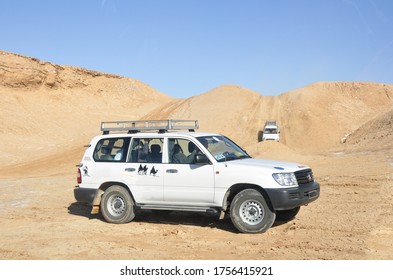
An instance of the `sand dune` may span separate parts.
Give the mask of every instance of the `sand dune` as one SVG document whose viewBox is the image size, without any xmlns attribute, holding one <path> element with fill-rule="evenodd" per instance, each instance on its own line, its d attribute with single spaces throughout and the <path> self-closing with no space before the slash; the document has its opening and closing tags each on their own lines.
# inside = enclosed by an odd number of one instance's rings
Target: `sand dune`
<svg viewBox="0 0 393 280">
<path fill-rule="evenodd" d="M 145 84 L 137 80 L 122 77 L 68 66 L 60 66 L 27 57 L 8 53 L 0 52 L 0 94 L 2 98 L 0 105 L 0 132 L 2 140 L 7 144 L 0 147 L 1 156 L 0 161 L 8 165 L 20 162 L 24 162 L 30 158 L 42 157 L 43 153 L 50 153 L 87 143 L 94 134 L 99 133 L 100 122 L 105 121 L 123 119 L 138 119 L 149 111 L 162 104 L 168 102 L 173 99 L 157 91 Z"/>
<path fill-rule="evenodd" d="M 11 164 L 41 155 L 43 150 L 55 150 L 88 141 L 91 136 L 98 132 L 100 122 L 112 120 L 151 119 L 199 119 L 201 130 L 221 133 L 229 136 L 242 145 L 251 145 L 256 142 L 258 133 L 262 129 L 265 119 L 277 119 L 281 129 L 281 143 L 296 151 L 310 153 L 338 148 L 343 140 L 368 122 L 386 113 L 393 108 L 393 85 L 370 83 L 334 83 L 320 82 L 276 96 L 264 96 L 236 85 L 224 85 L 202 94 L 185 99 L 175 99 L 158 92 L 142 82 L 132 79 L 69 66 L 62 66 L 15 54 L 0 52 L 0 91 L 2 98 L 1 107 L 0 132 L 7 145 L 0 148 L 5 161 Z M 373 133 L 374 128 L 364 132 L 369 126 L 364 126 L 363 134 Z M 392 135 L 388 134 L 385 139 L 388 143 Z M 348 141 L 346 147 L 353 142 Z"/>
<path fill-rule="evenodd" d="M 263 127 L 265 120 L 270 119 L 276 119 L 281 127 L 281 142 L 292 149 L 309 153 L 340 148 L 343 138 L 370 120 L 393 109 L 393 85 L 366 83 L 347 83 L 318 83 L 273 97 L 269 96 L 262 96 L 250 90 L 233 85 L 225 85 L 200 95 L 183 100 L 174 101 L 170 106 L 166 104 L 151 112 L 144 117 L 151 119 L 169 118 L 190 119 L 199 119 L 202 131 L 214 131 L 228 135 L 241 144 L 248 145 L 256 142 L 258 133 Z"/>
<path fill-rule="evenodd" d="M 393 105 L 393 85 L 369 83 L 354 83 L 350 82 L 342 83 L 323 83 L 321 82 L 299 89 L 284 94 L 279 97 L 282 105 L 281 116 L 281 122 L 285 129 L 287 146 L 304 151 L 308 150 L 317 151 L 335 148 L 339 146 L 343 137 L 357 129 L 369 120 L 374 118 L 378 115 L 391 109 Z"/>
<path fill-rule="evenodd" d="M 384 150 L 389 149 L 393 150 L 393 110 L 389 110 L 391 111 L 381 113 L 361 126 L 352 133 L 348 134 L 343 140 L 348 148 L 349 149 L 354 149 L 377 150 Z"/>
</svg>

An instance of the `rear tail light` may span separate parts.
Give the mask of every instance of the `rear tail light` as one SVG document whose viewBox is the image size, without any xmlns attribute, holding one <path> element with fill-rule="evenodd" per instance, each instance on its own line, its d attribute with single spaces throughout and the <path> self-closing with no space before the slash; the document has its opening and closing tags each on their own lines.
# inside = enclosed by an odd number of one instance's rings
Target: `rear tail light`
<svg viewBox="0 0 393 280">
<path fill-rule="evenodd" d="M 80 169 L 78 167 L 77 179 L 77 183 L 80 184 L 82 183 L 82 177 Z"/>
</svg>

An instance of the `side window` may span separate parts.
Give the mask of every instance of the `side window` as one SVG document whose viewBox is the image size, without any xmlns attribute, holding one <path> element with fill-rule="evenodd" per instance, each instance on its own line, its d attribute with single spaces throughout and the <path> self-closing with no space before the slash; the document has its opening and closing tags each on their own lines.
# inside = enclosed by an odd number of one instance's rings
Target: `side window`
<svg viewBox="0 0 393 280">
<path fill-rule="evenodd" d="M 168 144 L 168 149 L 169 161 L 170 163 L 183 164 L 190 164 L 195 163 L 195 156 L 198 150 L 195 145 L 192 141 L 186 139 L 170 138 Z"/>
<path fill-rule="evenodd" d="M 125 162 L 126 160 L 130 139 L 131 138 L 106 138 L 108 139 L 103 139 L 98 142 L 93 155 L 94 160 L 100 162 Z"/>
<path fill-rule="evenodd" d="M 133 138 L 131 146 L 132 148 L 130 153 L 129 162 L 139 163 L 143 162 L 150 163 L 162 163 L 162 156 L 163 138 Z"/>
</svg>

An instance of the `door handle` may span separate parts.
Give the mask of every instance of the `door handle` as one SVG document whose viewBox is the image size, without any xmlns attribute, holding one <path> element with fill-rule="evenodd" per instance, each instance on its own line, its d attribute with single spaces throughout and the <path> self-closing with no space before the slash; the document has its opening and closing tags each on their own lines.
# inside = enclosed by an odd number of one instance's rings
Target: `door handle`
<svg viewBox="0 0 393 280">
<path fill-rule="evenodd" d="M 125 171 L 128 172 L 134 172 L 137 170 L 134 168 L 125 168 Z"/>
<path fill-rule="evenodd" d="M 166 173 L 176 173 L 179 171 L 175 169 L 168 169 L 167 168 Z"/>
</svg>

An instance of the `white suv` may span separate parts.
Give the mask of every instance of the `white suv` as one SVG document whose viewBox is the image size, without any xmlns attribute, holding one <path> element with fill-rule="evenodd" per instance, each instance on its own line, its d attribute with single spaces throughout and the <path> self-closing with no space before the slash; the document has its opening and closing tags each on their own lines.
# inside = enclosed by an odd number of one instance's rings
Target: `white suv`
<svg viewBox="0 0 393 280">
<path fill-rule="evenodd" d="M 73 191 L 77 201 L 89 203 L 92 207 L 92 214 L 102 213 L 105 220 L 112 223 L 126 223 L 132 220 L 139 209 L 145 209 L 214 212 L 221 213 L 219 218 L 224 218 L 225 214 L 229 214 L 234 225 L 240 232 L 249 233 L 264 232 L 271 227 L 276 219 L 289 220 L 295 217 L 301 206 L 311 203 L 319 197 L 320 187 L 314 180 L 312 169 L 302 164 L 253 159 L 241 148 L 225 136 L 210 133 L 194 132 L 198 127 L 198 121 L 173 120 L 155 121 L 106 122 L 100 123 L 103 134 L 92 139 L 86 150 L 81 162 L 78 166 L 78 184 Z"/>
<path fill-rule="evenodd" d="M 261 141 L 271 140 L 279 142 L 280 140 L 280 130 L 275 120 L 267 120 L 265 123 L 264 129 L 263 131 L 259 131 L 258 141 L 260 142 Z"/>
</svg>

